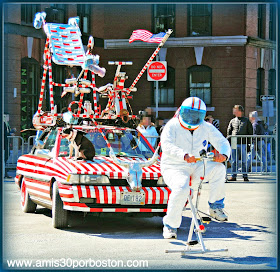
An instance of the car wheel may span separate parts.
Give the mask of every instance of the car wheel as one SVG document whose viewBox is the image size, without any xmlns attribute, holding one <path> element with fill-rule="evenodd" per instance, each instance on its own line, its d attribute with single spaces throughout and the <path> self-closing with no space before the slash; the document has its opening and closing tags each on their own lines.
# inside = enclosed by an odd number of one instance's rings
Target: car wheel
<svg viewBox="0 0 280 272">
<path fill-rule="evenodd" d="M 25 179 L 23 176 L 23 180 L 21 186 L 21 207 L 23 212 L 28 213 L 34 213 L 36 209 L 37 205 L 31 199 L 27 190 L 26 185 Z"/>
<path fill-rule="evenodd" d="M 63 203 L 59 194 L 59 192 L 57 182 L 54 182 L 53 186 L 52 203 L 52 224 L 54 228 L 64 228 L 68 226 L 68 211 L 63 209 Z"/>
</svg>

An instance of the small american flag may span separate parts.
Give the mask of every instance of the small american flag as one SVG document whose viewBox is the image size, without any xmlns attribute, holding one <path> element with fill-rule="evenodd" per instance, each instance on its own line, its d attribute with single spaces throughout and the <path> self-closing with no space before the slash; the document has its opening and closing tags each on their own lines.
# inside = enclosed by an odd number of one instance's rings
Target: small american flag
<svg viewBox="0 0 280 272">
<path fill-rule="evenodd" d="M 136 40 L 139 40 L 150 43 L 161 43 L 161 42 L 166 34 L 167 33 L 161 32 L 157 34 L 154 34 L 146 30 L 138 29 L 139 30 L 134 30 L 130 38 L 129 39 L 129 43 L 131 43 Z"/>
</svg>

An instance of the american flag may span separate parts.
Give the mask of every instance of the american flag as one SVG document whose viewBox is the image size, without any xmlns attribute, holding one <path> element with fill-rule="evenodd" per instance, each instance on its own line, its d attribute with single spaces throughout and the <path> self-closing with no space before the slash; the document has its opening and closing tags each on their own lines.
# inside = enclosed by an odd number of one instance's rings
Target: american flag
<svg viewBox="0 0 280 272">
<path fill-rule="evenodd" d="M 157 34 L 154 34 L 146 30 L 138 29 L 139 30 L 134 30 L 130 38 L 129 39 L 129 43 L 131 43 L 136 40 L 140 40 L 145 42 L 154 43 L 161 43 L 161 42 L 166 34 L 167 33 L 161 32 Z"/>
</svg>

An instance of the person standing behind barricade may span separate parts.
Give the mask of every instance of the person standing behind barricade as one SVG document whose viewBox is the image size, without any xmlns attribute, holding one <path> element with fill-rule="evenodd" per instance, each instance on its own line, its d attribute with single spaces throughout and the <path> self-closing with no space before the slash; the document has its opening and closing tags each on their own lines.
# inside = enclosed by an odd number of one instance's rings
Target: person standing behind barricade
<svg viewBox="0 0 280 272">
<path fill-rule="evenodd" d="M 159 116 L 156 120 L 156 130 L 159 136 L 160 136 L 164 127 L 164 119 L 160 117 Z M 160 138 L 158 138 L 157 141 L 157 145 L 159 144 L 160 140 Z"/>
<path fill-rule="evenodd" d="M 248 118 L 244 117 L 244 108 L 240 105 L 235 105 L 233 108 L 233 115 L 235 115 L 235 119 L 234 117 L 229 123 L 227 130 L 227 136 L 247 135 L 251 135 L 253 134 L 253 130 L 252 125 Z M 241 160 L 243 176 L 244 181 L 249 181 L 248 176 L 246 172 L 247 169 L 246 164 L 247 163 L 246 140 L 244 137 L 242 140 L 239 137 L 237 140 L 237 146 L 235 147 L 232 146 L 232 168 L 233 172 L 234 172 L 229 180 L 230 181 L 236 181 L 237 174 L 238 168 L 238 161 L 240 156 L 241 156 Z"/>
<path fill-rule="evenodd" d="M 262 172 L 268 172 L 266 160 L 266 156 L 265 152 L 266 148 L 264 138 L 253 138 L 251 146 L 251 152 L 249 153 L 247 163 L 249 171 L 251 171 L 252 160 L 255 158 L 256 154 L 260 157 L 260 159 L 262 162 Z M 257 111 L 254 111 L 249 113 L 249 119 L 252 124 L 253 130 L 253 135 L 259 135 L 257 136 L 263 135 L 265 134 L 264 125 L 263 127 L 262 121 L 259 120 Z"/>
<path fill-rule="evenodd" d="M 154 149 L 156 147 L 157 137 L 159 136 L 154 125 L 152 125 L 150 116 L 142 116 L 140 123 L 137 128 L 137 129 L 142 135 L 146 137 L 148 141 Z M 139 147 L 141 151 L 146 151 L 146 149 L 140 142 Z"/>
<path fill-rule="evenodd" d="M 155 125 L 156 121 L 153 110 L 151 107 L 147 107 L 145 110 L 145 116 L 149 116 L 151 119 L 151 124 L 154 125 Z"/>
<path fill-rule="evenodd" d="M 271 140 L 270 138 L 265 141 L 266 153 L 267 162 L 270 162 L 272 160 L 271 151 Z M 264 127 L 264 135 L 268 135 L 266 136 L 272 135 L 272 131 L 270 131 L 267 124 L 265 122 Z"/>
</svg>

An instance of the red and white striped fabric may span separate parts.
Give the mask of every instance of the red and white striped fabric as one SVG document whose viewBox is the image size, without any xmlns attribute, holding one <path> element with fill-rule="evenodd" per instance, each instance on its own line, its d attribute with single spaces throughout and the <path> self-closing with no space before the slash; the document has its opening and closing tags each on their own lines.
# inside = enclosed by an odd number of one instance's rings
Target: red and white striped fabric
<svg viewBox="0 0 280 272">
<path fill-rule="evenodd" d="M 72 211 L 92 212 L 122 212 L 126 213 L 135 212 L 165 212 L 167 211 L 167 207 L 166 209 L 159 209 L 153 208 L 155 209 L 149 208 L 105 208 L 91 208 L 86 205 L 87 204 L 81 203 L 70 203 L 64 202 L 64 209 Z"/>
<path fill-rule="evenodd" d="M 63 202 L 79 202 L 81 198 L 92 198 L 96 199 L 96 204 L 120 204 L 121 192 L 131 192 L 130 186 L 105 186 L 83 185 L 70 186 L 60 185 L 59 191 L 61 198 Z M 167 187 L 143 187 L 140 192 L 145 193 L 145 204 L 167 204 L 168 200 L 171 190 Z"/>
<path fill-rule="evenodd" d="M 139 40 L 150 43 L 161 43 L 161 42 L 166 34 L 167 33 L 162 32 L 157 34 L 154 34 L 146 30 L 140 29 L 133 31 L 131 36 L 129 39 L 129 43 L 131 43 L 136 40 Z"/>
<path fill-rule="evenodd" d="M 52 54 L 52 58 L 53 62 L 59 65 L 63 65 L 80 66 L 84 63 L 85 54 L 81 38 L 81 33 L 79 27 L 77 26 L 65 24 L 47 23 L 44 29 L 50 41 L 50 47 Z"/>
</svg>

